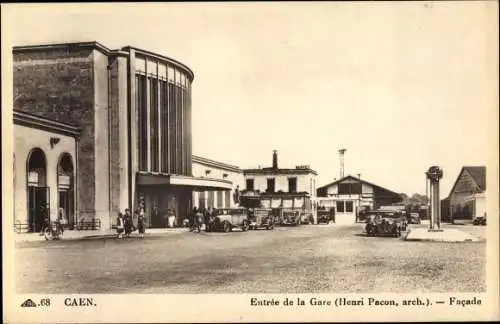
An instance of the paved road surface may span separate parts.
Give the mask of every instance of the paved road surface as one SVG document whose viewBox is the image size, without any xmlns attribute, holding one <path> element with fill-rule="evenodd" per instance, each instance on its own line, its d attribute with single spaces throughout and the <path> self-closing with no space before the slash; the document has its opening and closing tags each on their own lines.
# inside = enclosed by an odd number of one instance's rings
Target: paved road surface
<svg viewBox="0 0 500 324">
<path fill-rule="evenodd" d="M 25 242 L 16 244 L 16 288 L 21 293 L 242 293 L 377 292 L 444 292 L 449 291 L 466 292 L 485 291 L 485 243 L 450 243 L 408 242 L 393 238 L 373 238 L 362 235 L 362 225 L 345 226 L 305 225 L 300 227 L 277 228 L 273 231 L 259 231 L 224 233 L 185 233 L 159 237 L 133 238 L 125 240 L 107 239 L 76 241 Z"/>
</svg>

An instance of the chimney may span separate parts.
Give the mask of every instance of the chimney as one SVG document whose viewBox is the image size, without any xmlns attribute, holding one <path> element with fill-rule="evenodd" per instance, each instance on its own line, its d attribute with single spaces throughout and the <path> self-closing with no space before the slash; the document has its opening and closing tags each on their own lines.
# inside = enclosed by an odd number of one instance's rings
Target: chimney
<svg viewBox="0 0 500 324">
<path fill-rule="evenodd" d="M 278 161 L 277 150 L 273 150 L 273 158 L 272 165 L 273 169 L 278 169 Z"/>
</svg>

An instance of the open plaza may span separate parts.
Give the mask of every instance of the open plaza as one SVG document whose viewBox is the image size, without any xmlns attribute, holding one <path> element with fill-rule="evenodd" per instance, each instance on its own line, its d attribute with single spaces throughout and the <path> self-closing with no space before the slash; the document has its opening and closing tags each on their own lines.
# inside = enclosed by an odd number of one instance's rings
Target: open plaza
<svg viewBox="0 0 500 324">
<path fill-rule="evenodd" d="M 486 290 L 485 268 L 486 258 L 485 227 L 452 225 L 446 225 L 446 229 L 456 227 L 482 240 L 477 242 L 462 243 L 436 242 L 415 242 L 389 237 L 367 237 L 363 232 L 362 224 L 352 225 L 305 225 L 297 227 L 279 227 L 271 231 L 261 230 L 245 232 L 219 233 L 193 233 L 186 230 L 173 233 L 152 233 L 142 239 L 136 236 L 123 240 L 112 238 L 99 238 L 75 240 L 17 242 L 15 255 L 16 269 L 16 286 L 19 293 L 61 294 L 76 293 L 247 293 L 352 293 L 389 292 L 405 293 L 450 292 L 481 292 Z M 412 225 L 416 229 L 428 225 Z"/>
</svg>

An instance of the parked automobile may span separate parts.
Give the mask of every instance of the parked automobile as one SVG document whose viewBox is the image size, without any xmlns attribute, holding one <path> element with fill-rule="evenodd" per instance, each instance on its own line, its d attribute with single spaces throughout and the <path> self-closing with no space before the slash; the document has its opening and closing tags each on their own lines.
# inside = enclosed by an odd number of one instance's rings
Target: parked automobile
<svg viewBox="0 0 500 324">
<path fill-rule="evenodd" d="M 288 210 L 282 210 L 281 217 L 281 225 L 291 225 L 296 226 L 300 224 L 301 222 L 301 216 L 300 211 Z"/>
<path fill-rule="evenodd" d="M 303 224 L 314 224 L 314 218 L 312 213 L 310 212 L 300 212 L 300 223 Z"/>
<path fill-rule="evenodd" d="M 486 224 L 486 216 L 477 216 L 473 221 L 473 225 L 480 225 L 485 226 Z"/>
<path fill-rule="evenodd" d="M 407 218 L 408 224 L 420 224 L 421 222 L 420 216 L 419 213 L 410 213 Z"/>
<path fill-rule="evenodd" d="M 236 228 L 239 228 L 243 231 L 248 231 L 250 226 L 250 222 L 248 218 L 248 210 L 245 208 L 225 208 L 223 209 L 218 209 L 214 218 L 209 222 L 208 226 L 207 231 L 218 231 L 229 232 Z"/>
<path fill-rule="evenodd" d="M 329 209 L 321 209 L 317 211 L 317 223 L 320 224 L 322 223 L 327 224 L 331 222 L 335 222 L 335 210 L 333 207 Z"/>
<path fill-rule="evenodd" d="M 249 228 L 252 229 L 264 228 L 268 230 L 270 230 L 274 229 L 274 218 L 271 212 L 271 209 L 261 208 L 255 208 L 250 210 L 250 214 L 249 219 L 250 223 Z"/>
<path fill-rule="evenodd" d="M 365 229 L 368 236 L 375 236 L 392 235 L 397 237 L 401 236 L 401 231 L 406 231 L 407 225 L 406 219 L 402 213 L 398 212 L 386 212 L 374 211 L 367 217 Z"/>
</svg>

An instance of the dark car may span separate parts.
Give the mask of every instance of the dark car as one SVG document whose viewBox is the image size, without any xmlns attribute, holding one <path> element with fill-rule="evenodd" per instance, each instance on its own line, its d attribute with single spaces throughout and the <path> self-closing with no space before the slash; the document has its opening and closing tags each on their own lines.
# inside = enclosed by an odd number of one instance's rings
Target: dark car
<svg viewBox="0 0 500 324">
<path fill-rule="evenodd" d="M 408 224 L 420 224 L 421 222 L 420 216 L 419 213 L 410 213 L 407 218 Z"/>
<path fill-rule="evenodd" d="M 306 212 L 302 211 L 301 213 L 300 211 L 300 223 L 303 224 L 314 224 L 314 217 L 312 213 L 310 212 Z"/>
<path fill-rule="evenodd" d="M 249 217 L 250 225 L 250 229 L 254 229 L 263 228 L 270 230 L 274 229 L 274 218 L 272 214 L 271 209 L 261 208 L 253 208 L 250 213 Z"/>
<path fill-rule="evenodd" d="M 300 211 L 290 210 L 282 210 L 281 217 L 281 225 L 289 225 L 296 226 L 301 224 L 301 215 Z"/>
<path fill-rule="evenodd" d="M 217 214 L 209 223 L 207 231 L 211 232 L 216 231 L 230 232 L 235 228 L 239 228 L 243 231 L 248 231 L 250 224 L 248 217 L 248 213 L 247 209 L 243 208 L 226 208 L 224 209 L 218 209 Z"/>
<path fill-rule="evenodd" d="M 382 236 L 389 235 L 398 237 L 401 236 L 401 232 L 406 231 L 407 223 L 406 219 L 402 213 L 396 212 L 373 212 L 367 217 L 365 229 L 368 236 Z"/>
<path fill-rule="evenodd" d="M 320 224 L 325 223 L 323 224 L 328 224 L 331 222 L 335 222 L 335 210 L 333 207 L 328 210 L 326 209 L 318 209 L 317 212 L 317 223 Z"/>
<path fill-rule="evenodd" d="M 479 225 L 486 226 L 486 216 L 480 216 L 476 217 L 473 221 L 473 225 Z"/>
</svg>

